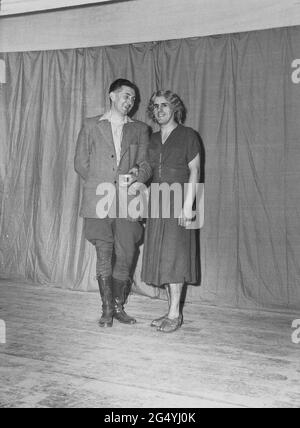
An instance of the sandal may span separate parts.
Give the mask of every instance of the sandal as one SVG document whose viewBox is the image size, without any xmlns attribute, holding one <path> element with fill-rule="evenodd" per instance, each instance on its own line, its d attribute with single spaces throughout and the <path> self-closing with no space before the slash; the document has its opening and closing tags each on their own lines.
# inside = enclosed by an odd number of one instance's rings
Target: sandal
<svg viewBox="0 0 300 428">
<path fill-rule="evenodd" d="M 150 325 L 152 327 L 160 327 L 162 323 L 168 316 L 168 314 L 165 315 L 159 318 L 153 320 Z"/>
<path fill-rule="evenodd" d="M 163 332 L 166 333 L 170 333 L 175 331 L 180 328 L 183 323 L 183 317 L 181 313 L 178 318 L 173 319 L 169 319 L 168 317 L 163 320 L 161 324 L 157 329 L 157 331 Z"/>
</svg>

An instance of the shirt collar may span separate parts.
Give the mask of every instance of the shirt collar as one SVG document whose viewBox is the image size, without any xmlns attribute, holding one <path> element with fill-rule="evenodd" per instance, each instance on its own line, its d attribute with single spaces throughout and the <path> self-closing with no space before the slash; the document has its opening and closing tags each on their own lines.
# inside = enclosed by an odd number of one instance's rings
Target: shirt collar
<svg viewBox="0 0 300 428">
<path fill-rule="evenodd" d="M 99 121 L 101 121 L 108 120 L 111 124 L 111 112 L 110 110 L 106 112 L 100 117 Z M 123 124 L 124 122 L 124 124 L 128 123 L 132 123 L 134 122 L 129 116 L 125 116 Z"/>
</svg>

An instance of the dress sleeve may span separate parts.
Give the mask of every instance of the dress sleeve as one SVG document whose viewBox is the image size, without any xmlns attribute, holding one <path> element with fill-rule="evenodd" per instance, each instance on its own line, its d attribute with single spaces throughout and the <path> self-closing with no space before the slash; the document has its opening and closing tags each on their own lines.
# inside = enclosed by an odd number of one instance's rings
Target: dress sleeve
<svg viewBox="0 0 300 428">
<path fill-rule="evenodd" d="M 186 146 L 186 159 L 187 163 L 190 163 L 197 155 L 198 154 L 201 156 L 200 136 L 194 130 L 190 129 L 189 129 L 187 141 Z"/>
</svg>

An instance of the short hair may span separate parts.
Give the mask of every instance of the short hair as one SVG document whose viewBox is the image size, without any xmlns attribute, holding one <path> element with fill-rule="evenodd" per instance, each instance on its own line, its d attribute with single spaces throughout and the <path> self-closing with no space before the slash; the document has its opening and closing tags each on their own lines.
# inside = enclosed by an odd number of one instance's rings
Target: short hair
<svg viewBox="0 0 300 428">
<path fill-rule="evenodd" d="M 154 102 L 156 97 L 164 97 L 172 105 L 174 113 L 174 118 L 176 122 L 180 124 L 185 122 L 186 116 L 186 108 L 183 102 L 177 94 L 169 90 L 159 90 L 155 92 L 154 92 L 151 97 L 148 106 L 147 110 L 148 114 L 153 121 L 156 122 L 155 116 L 154 113 Z"/>
<path fill-rule="evenodd" d="M 110 85 L 109 91 L 109 95 L 110 93 L 122 88 L 124 86 L 126 86 L 132 88 L 135 92 L 136 95 L 137 93 L 137 88 L 135 84 L 130 81 L 126 79 L 121 78 L 116 80 Z"/>
</svg>

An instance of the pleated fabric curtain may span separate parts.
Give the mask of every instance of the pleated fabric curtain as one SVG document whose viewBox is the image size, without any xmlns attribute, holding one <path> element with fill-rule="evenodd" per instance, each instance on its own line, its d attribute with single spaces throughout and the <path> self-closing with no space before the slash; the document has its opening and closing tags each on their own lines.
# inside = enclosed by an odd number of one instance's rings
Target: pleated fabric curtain
<svg viewBox="0 0 300 428">
<path fill-rule="evenodd" d="M 188 286 L 187 301 L 247 308 L 266 308 L 286 311 L 300 308 L 300 197 L 299 193 L 300 171 L 300 87 L 291 79 L 293 59 L 300 58 L 300 27 L 238 34 L 110 47 L 40 52 L 10 53 L 0 55 L 6 62 L 6 84 L 0 87 L 0 228 L 0 277 L 77 290 L 96 290 L 94 249 L 84 238 L 82 220 L 79 216 L 81 193 L 80 180 L 73 168 L 76 140 L 84 117 L 96 116 L 109 107 L 107 89 L 114 79 L 124 77 L 135 81 L 140 90 L 141 100 L 136 117 L 152 125 L 146 113 L 146 106 L 153 91 L 160 88 L 171 89 L 180 95 L 188 110 L 186 125 L 200 132 L 205 146 L 205 224 L 200 233 L 202 282 L 200 287 Z M 159 295 L 157 290 L 140 281 L 141 259 L 140 255 L 135 276 L 135 291 L 151 296 Z"/>
</svg>

